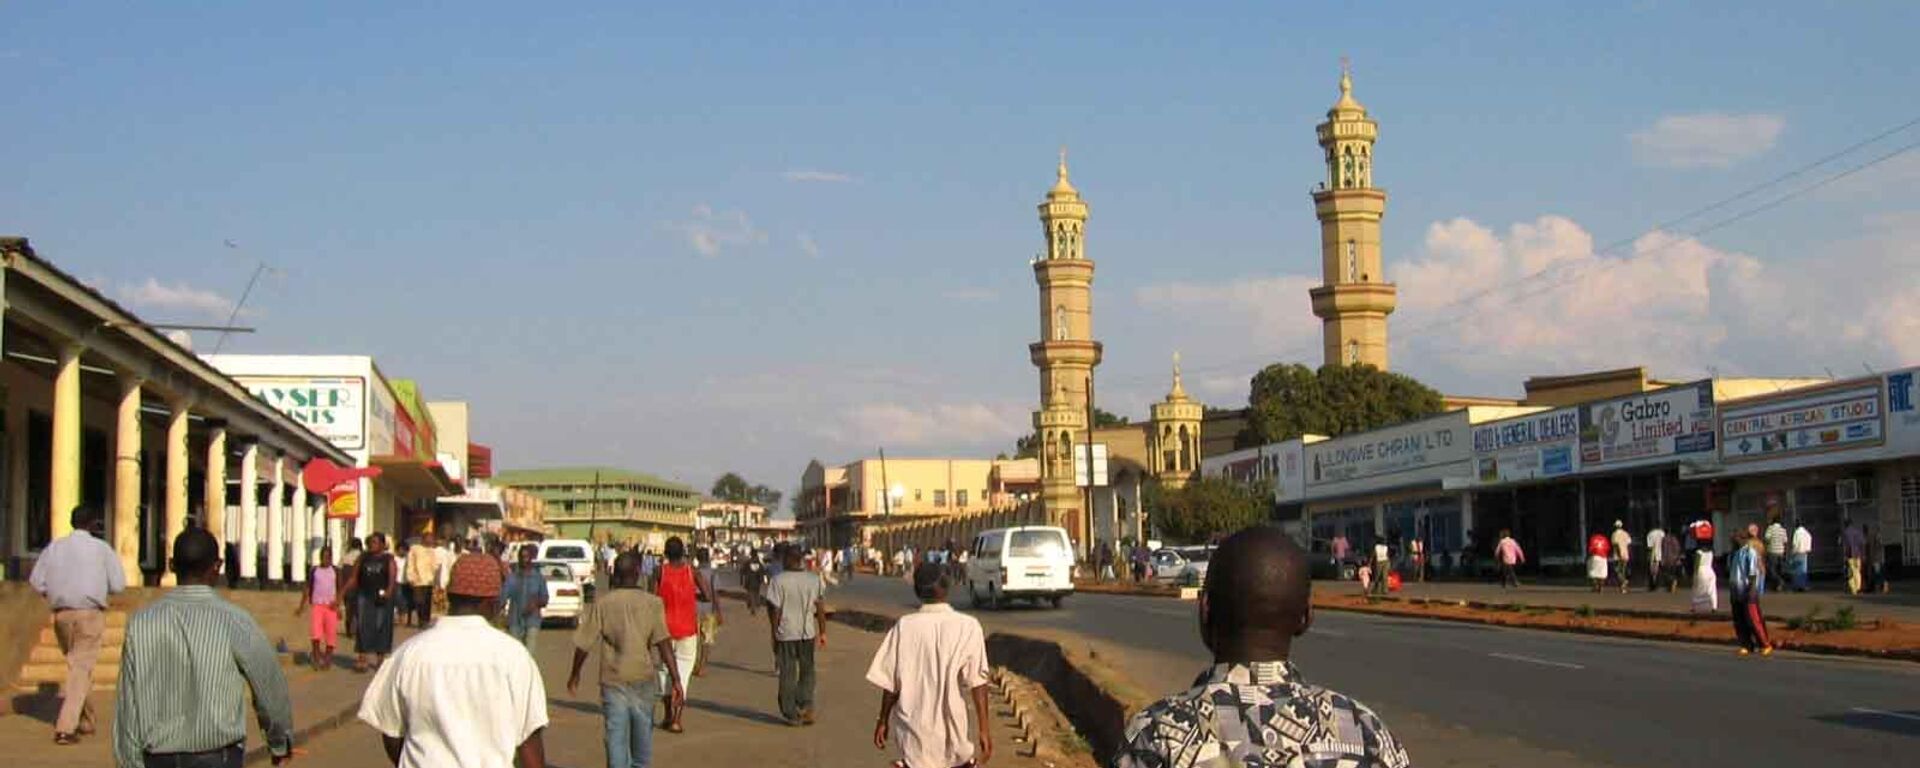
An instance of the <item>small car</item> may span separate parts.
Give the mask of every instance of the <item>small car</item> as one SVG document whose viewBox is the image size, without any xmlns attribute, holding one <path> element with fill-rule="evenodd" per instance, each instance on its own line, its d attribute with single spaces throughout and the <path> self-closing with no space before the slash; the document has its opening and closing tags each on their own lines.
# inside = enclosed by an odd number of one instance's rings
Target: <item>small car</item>
<svg viewBox="0 0 1920 768">
<path fill-rule="evenodd" d="M 540 613 L 543 623 L 550 621 L 561 621 L 572 627 L 577 624 L 584 607 L 583 587 L 576 581 L 569 563 L 557 561 L 535 561 L 533 566 L 546 582 L 549 601 Z"/>
</svg>

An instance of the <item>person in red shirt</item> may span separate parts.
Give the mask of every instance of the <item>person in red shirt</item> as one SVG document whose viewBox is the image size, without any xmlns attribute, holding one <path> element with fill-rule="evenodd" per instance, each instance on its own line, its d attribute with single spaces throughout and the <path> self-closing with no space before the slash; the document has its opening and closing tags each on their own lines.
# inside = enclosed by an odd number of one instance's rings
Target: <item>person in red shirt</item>
<svg viewBox="0 0 1920 768">
<path fill-rule="evenodd" d="M 685 543 L 678 537 L 670 537 L 665 546 L 666 563 L 656 570 L 653 579 L 653 591 L 662 601 L 668 631 L 675 657 L 677 674 L 682 692 L 689 688 L 691 673 L 697 661 L 699 649 L 698 614 L 699 594 L 712 594 L 711 588 L 688 561 Z M 665 730 L 674 733 L 683 733 L 684 695 L 679 706 L 669 706 Z"/>
<path fill-rule="evenodd" d="M 1594 533 L 1587 541 L 1588 567 L 1588 576 L 1593 592 L 1600 592 L 1608 576 L 1609 559 L 1612 549 L 1611 543 L 1604 533 Z"/>
</svg>

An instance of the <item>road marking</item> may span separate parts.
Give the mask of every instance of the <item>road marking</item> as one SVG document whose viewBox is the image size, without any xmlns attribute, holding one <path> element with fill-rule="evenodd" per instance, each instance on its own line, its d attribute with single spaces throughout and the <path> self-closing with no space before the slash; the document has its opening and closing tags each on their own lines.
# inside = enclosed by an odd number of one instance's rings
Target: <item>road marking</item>
<svg viewBox="0 0 1920 768">
<path fill-rule="evenodd" d="M 1548 660 L 1519 655 L 1502 653 L 1488 653 L 1490 657 L 1535 664 L 1576 670 L 1585 669 L 1583 665 Z"/>
<path fill-rule="evenodd" d="M 1851 707 L 1850 712 L 1916 721 L 1920 721 L 1920 715 L 1907 714 L 1861 707 Z"/>
</svg>

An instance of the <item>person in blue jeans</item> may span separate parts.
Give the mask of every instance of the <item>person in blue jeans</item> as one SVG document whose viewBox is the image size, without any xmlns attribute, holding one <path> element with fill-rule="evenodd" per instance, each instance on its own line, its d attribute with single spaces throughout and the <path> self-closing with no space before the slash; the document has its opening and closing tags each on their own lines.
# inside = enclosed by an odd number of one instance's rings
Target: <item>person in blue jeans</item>
<svg viewBox="0 0 1920 768">
<path fill-rule="evenodd" d="M 676 709 L 685 701 L 661 599 L 639 588 L 642 570 L 640 556 L 628 551 L 617 556 L 611 573 L 609 594 L 589 606 L 573 637 L 575 647 L 567 689 L 570 695 L 577 695 L 581 670 L 588 655 L 596 649 L 600 652 L 599 679 L 605 726 L 607 768 L 646 768 L 650 766 L 655 703 L 661 698 L 662 682 L 654 661 L 655 655 L 666 668 L 672 706 Z"/>
<path fill-rule="evenodd" d="M 545 578 L 534 565 L 535 547 L 523 547 L 518 550 L 516 564 L 506 578 L 503 595 L 506 611 L 507 632 L 531 652 L 535 649 L 536 641 L 542 622 L 542 611 L 549 601 Z"/>
</svg>

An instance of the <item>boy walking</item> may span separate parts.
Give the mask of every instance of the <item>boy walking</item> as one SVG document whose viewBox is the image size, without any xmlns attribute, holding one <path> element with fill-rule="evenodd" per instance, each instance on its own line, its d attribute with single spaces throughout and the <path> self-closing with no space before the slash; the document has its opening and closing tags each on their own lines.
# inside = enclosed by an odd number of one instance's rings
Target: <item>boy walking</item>
<svg viewBox="0 0 1920 768">
<path fill-rule="evenodd" d="M 946 768 L 988 761 L 993 753 L 987 695 L 988 667 L 982 627 L 975 618 L 954 611 L 947 601 L 951 583 L 947 571 L 937 564 L 922 564 L 914 570 L 914 589 L 923 604 L 918 612 L 900 618 L 884 639 L 867 672 L 867 680 L 882 689 L 881 708 L 874 734 L 874 746 L 884 752 L 890 733 L 899 746 L 900 759 L 893 764 L 894 768 Z M 967 728 L 969 698 L 972 706 L 972 732 Z M 978 748 L 966 738 L 969 732 L 977 734 Z"/>
</svg>

